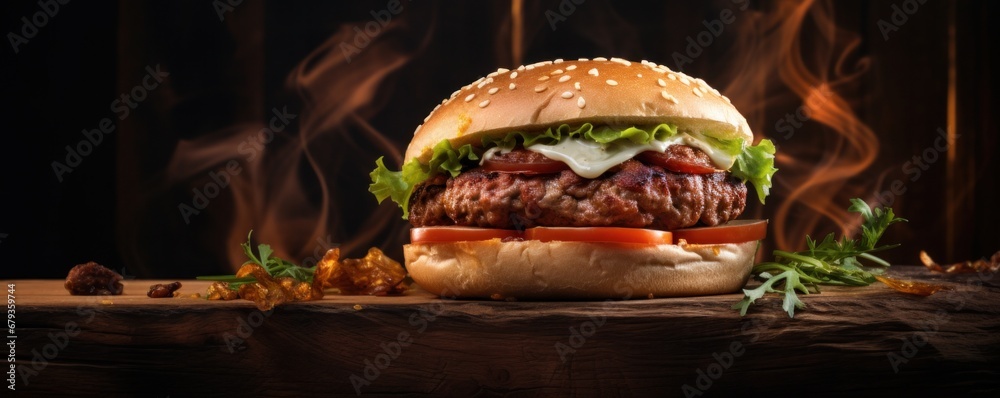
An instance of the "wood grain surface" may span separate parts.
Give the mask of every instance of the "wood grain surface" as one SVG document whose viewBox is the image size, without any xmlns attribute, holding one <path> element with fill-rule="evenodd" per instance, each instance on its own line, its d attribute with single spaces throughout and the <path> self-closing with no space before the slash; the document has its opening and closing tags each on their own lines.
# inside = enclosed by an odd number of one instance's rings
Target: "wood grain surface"
<svg viewBox="0 0 1000 398">
<path fill-rule="evenodd" d="M 802 298 L 808 306 L 791 319 L 780 309 L 780 298 L 770 295 L 743 317 L 730 308 L 739 295 L 590 302 L 514 302 L 442 300 L 416 288 L 399 297 L 329 296 L 320 301 L 287 304 L 263 314 L 247 301 L 220 302 L 189 298 L 151 299 L 144 295 L 152 281 L 125 281 L 125 295 L 109 297 L 69 296 L 59 281 L 3 281 L 16 286 L 16 391 L 32 395 L 85 396 L 194 396 L 217 395 L 280 396 L 430 395 L 437 396 L 724 396 L 750 393 L 807 396 L 928 394 L 997 396 L 1000 391 L 1000 278 L 995 275 L 935 276 L 922 268 L 897 266 L 890 273 L 895 277 L 935 281 L 953 288 L 929 297 L 908 296 L 878 284 L 863 288 L 830 288 Z M 182 294 L 203 293 L 208 283 L 185 280 Z"/>
</svg>

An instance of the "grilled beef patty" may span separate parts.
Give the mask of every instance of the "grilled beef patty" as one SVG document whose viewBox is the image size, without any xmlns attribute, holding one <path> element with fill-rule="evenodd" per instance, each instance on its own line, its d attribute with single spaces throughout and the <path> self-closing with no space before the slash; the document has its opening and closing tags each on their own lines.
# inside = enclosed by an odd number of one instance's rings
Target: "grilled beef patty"
<svg viewBox="0 0 1000 398">
<path fill-rule="evenodd" d="M 441 174 L 417 186 L 411 199 L 410 220 L 414 227 L 452 225 L 512 229 L 540 226 L 567 226 L 572 227 L 605 226 L 636 227 L 668 230 L 699 225 L 717 225 L 739 217 L 745 207 L 747 189 L 741 181 L 724 172 L 705 174 L 684 174 L 672 172 L 655 165 L 648 165 L 630 159 L 595 179 L 586 179 L 567 169 L 556 173 L 533 175 L 486 171 L 481 168 L 470 169 L 453 178 Z"/>
</svg>

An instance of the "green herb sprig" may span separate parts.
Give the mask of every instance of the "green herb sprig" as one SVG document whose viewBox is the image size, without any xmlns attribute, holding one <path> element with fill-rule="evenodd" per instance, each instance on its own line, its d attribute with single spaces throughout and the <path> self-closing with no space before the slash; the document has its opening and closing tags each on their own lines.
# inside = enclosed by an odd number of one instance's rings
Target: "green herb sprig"
<svg viewBox="0 0 1000 398">
<path fill-rule="evenodd" d="M 275 278 L 284 277 L 290 277 L 300 282 L 312 283 L 316 266 L 310 267 L 303 267 L 278 257 L 272 257 L 273 249 L 267 244 L 259 244 L 257 247 L 257 255 L 253 252 L 251 244 L 251 236 L 253 231 L 251 230 L 248 235 L 247 242 L 241 245 L 248 259 L 244 264 L 256 264 L 261 266 L 270 275 Z M 205 280 L 227 282 L 230 289 L 237 290 L 243 284 L 258 282 L 254 276 L 238 277 L 234 275 L 217 275 L 215 276 L 198 276 L 197 280 Z"/>
<path fill-rule="evenodd" d="M 743 289 L 745 297 L 731 308 L 740 310 L 741 316 L 745 315 L 750 305 L 767 293 L 780 293 L 784 295 L 782 307 L 792 318 L 796 308 L 801 309 L 806 306 L 798 297 L 796 292 L 807 294 L 820 292 L 819 285 L 852 286 L 867 286 L 876 281 L 875 275 L 882 274 L 891 264 L 871 253 L 893 248 L 900 245 L 875 246 L 889 225 L 907 220 L 895 216 L 891 208 L 871 208 L 861 199 L 853 198 L 848 211 L 860 213 L 864 219 L 860 239 L 848 239 L 845 235 L 838 241 L 831 232 L 819 243 L 807 235 L 806 239 L 808 250 L 797 252 L 773 250 L 775 261 L 760 263 L 753 267 L 752 274 L 764 282 L 756 289 Z M 869 261 L 874 266 L 865 266 L 860 260 Z"/>
</svg>

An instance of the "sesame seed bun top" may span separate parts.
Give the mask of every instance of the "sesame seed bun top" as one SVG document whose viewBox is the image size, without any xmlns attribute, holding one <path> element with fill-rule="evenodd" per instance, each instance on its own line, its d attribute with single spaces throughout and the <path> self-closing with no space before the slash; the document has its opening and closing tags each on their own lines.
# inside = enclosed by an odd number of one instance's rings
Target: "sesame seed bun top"
<svg viewBox="0 0 1000 398">
<path fill-rule="evenodd" d="M 425 162 L 431 156 L 433 146 L 447 138 L 455 148 L 468 143 L 479 145 L 484 135 L 502 136 L 511 131 L 536 131 L 563 124 L 628 125 L 675 124 L 683 131 L 697 132 L 722 139 L 742 138 L 748 143 L 753 142 L 753 135 L 745 119 L 727 98 L 701 80 L 646 61 L 635 63 L 617 58 L 567 61 L 556 60 L 521 66 L 514 70 L 500 69 L 456 91 L 431 112 L 416 130 L 405 155 L 404 163 L 415 158 Z"/>
</svg>

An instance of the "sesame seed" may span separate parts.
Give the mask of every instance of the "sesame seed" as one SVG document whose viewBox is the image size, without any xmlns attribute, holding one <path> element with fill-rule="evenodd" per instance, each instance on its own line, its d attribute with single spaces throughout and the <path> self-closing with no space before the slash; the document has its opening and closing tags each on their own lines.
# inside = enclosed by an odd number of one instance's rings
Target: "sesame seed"
<svg viewBox="0 0 1000 398">
<path fill-rule="evenodd" d="M 639 78 L 642 78 L 642 74 L 640 73 L 636 75 L 638 79 Z"/>
<path fill-rule="evenodd" d="M 474 85 L 478 84 L 486 79 L 485 77 L 480 77 L 480 78 L 465 87 L 470 87 L 473 85 Z"/>
<path fill-rule="evenodd" d="M 665 87 L 666 85 L 665 81 L 662 79 L 657 79 L 657 84 L 661 87 Z"/>
<path fill-rule="evenodd" d="M 686 76 L 681 76 L 680 78 L 680 82 L 686 85 L 690 85 L 690 81 L 688 77 Z"/>
<path fill-rule="evenodd" d="M 422 127 L 422 123 L 421 125 L 417 125 L 419 126 L 415 129 L 414 134 L 415 135 L 419 132 Z"/>
<path fill-rule="evenodd" d="M 514 90 L 516 87 L 517 86 L 513 83 L 510 83 L 509 88 L 510 90 Z"/>
<path fill-rule="evenodd" d="M 496 71 L 488 74 L 487 77 L 491 78 L 496 76 L 500 73 Z"/>
<path fill-rule="evenodd" d="M 675 74 L 669 74 L 668 77 L 671 80 L 677 80 L 677 78 Z"/>
<path fill-rule="evenodd" d="M 460 91 L 461 90 L 457 90 L 451 94 L 450 98 L 453 99 L 457 97 L 459 95 Z"/>
<path fill-rule="evenodd" d="M 678 102 L 676 98 L 670 94 L 665 90 L 661 90 L 661 96 L 665 99 L 675 104 L 679 103 Z"/>
<path fill-rule="evenodd" d="M 577 65 L 570 65 L 566 67 L 566 70 L 569 71 L 575 70 L 577 67 Z"/>
<path fill-rule="evenodd" d="M 495 94 L 499 89 L 500 88 L 495 87 L 488 89 L 488 93 L 491 95 Z"/>
<path fill-rule="evenodd" d="M 500 73 L 505 73 L 509 71 L 509 69 L 503 68 L 498 68 L 497 72 Z"/>
<path fill-rule="evenodd" d="M 429 113 L 423 120 L 424 123 L 428 123 L 427 122 L 430 118 L 433 113 L 432 111 L 430 115 Z"/>
<path fill-rule="evenodd" d="M 510 78 L 513 79 L 517 77 L 519 72 L 515 71 L 510 74 Z"/>
<path fill-rule="evenodd" d="M 547 88 L 547 86 L 543 84 L 540 84 L 534 88 L 534 90 L 536 93 L 540 93 L 546 90 Z"/>
<path fill-rule="evenodd" d="M 491 77 L 481 82 L 477 85 L 477 88 L 481 89 L 482 88 L 486 85 L 491 83 L 494 81 L 492 77 Z"/>
<path fill-rule="evenodd" d="M 614 80 L 609 79 L 605 81 L 607 84 L 613 86 L 617 86 L 618 84 L 618 82 Z"/>
<path fill-rule="evenodd" d="M 558 64 L 564 62 L 564 60 L 560 58 L 555 60 L 554 59 L 553 63 Z"/>
<path fill-rule="evenodd" d="M 524 65 L 522 65 L 517 68 L 518 71 L 522 71 L 526 69 L 526 66 Z"/>
<path fill-rule="evenodd" d="M 570 80 L 571 76 L 569 75 L 564 75 L 557 80 L 560 82 L 565 82 L 569 80 Z"/>
<path fill-rule="evenodd" d="M 465 102 L 470 102 L 475 97 L 475 93 L 472 93 L 465 97 Z"/>
<path fill-rule="evenodd" d="M 578 107 L 582 109 L 583 108 L 585 107 L 586 103 L 586 102 L 582 96 L 580 97 L 578 97 L 577 104 Z"/>
<path fill-rule="evenodd" d="M 612 57 L 611 60 L 613 62 L 619 63 L 624 65 L 627 66 L 631 66 L 631 62 L 620 58 Z"/>
<path fill-rule="evenodd" d="M 479 107 L 482 108 L 484 108 L 489 105 L 490 101 L 491 100 L 487 99 L 479 103 Z"/>
<path fill-rule="evenodd" d="M 588 71 L 588 74 L 597 77 L 595 76 L 599 76 L 599 73 L 597 69 L 595 68 L 593 68 Z"/>
<path fill-rule="evenodd" d="M 565 92 L 561 94 L 562 98 L 567 99 L 572 98 L 574 94 L 573 93 L 569 91 L 565 91 Z"/>
<path fill-rule="evenodd" d="M 696 87 L 692 90 L 694 94 L 700 97 L 703 97 L 703 95 L 699 88 L 697 87 Z"/>
<path fill-rule="evenodd" d="M 607 58 L 603 57 L 597 57 L 592 59 L 595 61 L 607 61 Z"/>
<path fill-rule="evenodd" d="M 554 75 L 556 75 L 564 73 L 565 72 L 561 69 L 556 69 L 549 74 Z"/>
<path fill-rule="evenodd" d="M 528 65 L 524 67 L 526 68 L 524 69 L 529 70 L 533 70 L 535 67 L 535 65 Z"/>
<path fill-rule="evenodd" d="M 581 87 L 580 82 L 576 82 L 575 81 L 574 86 L 577 91 L 580 91 L 581 89 Z"/>
<path fill-rule="evenodd" d="M 540 77 L 537 79 L 540 81 L 545 81 L 549 79 L 549 76 L 544 76 L 544 75 Z"/>
<path fill-rule="evenodd" d="M 578 58 L 579 61 L 589 61 L 589 59 L 585 58 Z"/>
</svg>

